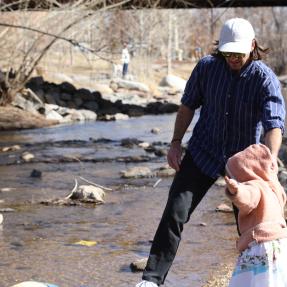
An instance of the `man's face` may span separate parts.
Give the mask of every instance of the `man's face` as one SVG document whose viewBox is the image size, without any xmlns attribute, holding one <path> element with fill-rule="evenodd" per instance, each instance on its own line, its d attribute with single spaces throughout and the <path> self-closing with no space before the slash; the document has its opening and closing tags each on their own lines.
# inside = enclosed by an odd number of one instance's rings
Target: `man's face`
<svg viewBox="0 0 287 287">
<path fill-rule="evenodd" d="M 226 52 L 222 53 L 227 63 L 232 70 L 236 71 L 240 71 L 243 66 L 247 63 L 250 57 L 250 54 L 246 54 L 234 53 L 233 53 Z"/>
</svg>

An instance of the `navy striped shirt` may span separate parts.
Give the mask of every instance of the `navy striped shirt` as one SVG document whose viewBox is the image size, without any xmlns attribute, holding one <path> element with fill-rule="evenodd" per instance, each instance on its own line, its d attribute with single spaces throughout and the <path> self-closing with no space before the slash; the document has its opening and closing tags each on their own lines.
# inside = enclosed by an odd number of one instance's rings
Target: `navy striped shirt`
<svg viewBox="0 0 287 287">
<path fill-rule="evenodd" d="M 202 172 L 211 177 L 215 178 L 224 172 L 225 164 L 228 158 L 237 152 L 242 150 L 251 144 L 259 143 L 262 127 L 265 133 L 270 129 L 277 128 L 284 130 L 285 108 L 284 101 L 281 91 L 280 83 L 273 71 L 261 61 L 252 61 L 237 73 L 232 72 L 224 58 L 211 56 L 207 56 L 200 60 L 194 69 L 187 83 L 183 96 L 181 100 L 182 104 L 193 110 L 200 108 L 200 117 L 194 128 L 188 145 L 188 149 L 191 154 L 196 165 L 200 168 Z"/>
</svg>

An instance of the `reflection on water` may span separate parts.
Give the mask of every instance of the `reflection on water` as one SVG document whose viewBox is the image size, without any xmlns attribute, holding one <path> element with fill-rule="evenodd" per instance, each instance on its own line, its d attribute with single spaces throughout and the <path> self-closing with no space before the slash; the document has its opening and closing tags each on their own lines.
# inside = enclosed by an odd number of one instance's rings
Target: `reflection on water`
<svg viewBox="0 0 287 287">
<path fill-rule="evenodd" d="M 148 255 L 150 244 L 166 201 L 168 191 L 172 178 L 165 178 L 154 189 L 153 184 L 159 179 L 155 177 L 143 179 L 121 179 L 120 171 L 138 165 L 153 168 L 165 164 L 165 157 L 154 157 L 150 162 L 132 163 L 111 161 L 99 162 L 44 163 L 44 162 L 0 166 L 1 183 L 0 188 L 7 187 L 13 188 L 0 193 L 0 199 L 5 201 L 0 204 L 0 208 L 10 207 L 16 211 L 4 214 L 5 220 L 0 236 L 1 259 L 0 266 L 0 286 L 7 287 L 17 282 L 32 280 L 54 283 L 62 287 L 120 287 L 135 286 L 142 274 L 130 272 L 129 264 L 133 261 Z M 160 141 L 168 142 L 171 137 L 175 115 L 149 116 L 118 122 L 99 122 L 9 133 L 1 134 L 0 138 L 2 147 L 9 143 L 39 143 L 39 147 L 32 145 L 36 158 L 55 157 L 65 154 L 83 156 L 89 156 L 96 152 L 96 157 L 107 156 L 114 157 L 125 154 L 139 155 L 145 151 L 138 148 L 126 148 L 119 145 L 118 141 L 123 138 L 132 137 L 151 142 Z M 213 187 L 192 216 L 190 223 L 185 228 L 182 241 L 177 256 L 164 285 L 168 287 L 201 287 L 211 272 L 218 269 L 218 264 L 233 261 L 234 255 L 235 226 L 232 214 L 222 214 L 214 212 L 215 207 L 225 199 L 223 188 Z M 106 203 L 95 208 L 89 205 L 72 207 L 48 206 L 39 204 L 41 200 L 66 196 L 73 187 L 73 178 L 81 176 L 97 183 L 114 189 L 106 193 Z M 42 142 L 69 140 L 81 140 L 88 141 L 90 137 L 95 139 L 106 138 L 114 140 L 108 143 L 98 143 L 94 146 L 73 147 L 69 146 L 41 146 Z M 91 247 L 74 245 L 79 240 L 97 241 L 96 245 Z M 31 169 L 42 170 L 42 178 L 30 178 Z M 154 127 L 160 128 L 160 133 L 155 135 L 149 131 Z M 204 221 L 208 226 L 199 226 Z"/>
<path fill-rule="evenodd" d="M 95 139 L 104 138 L 115 140 L 119 140 L 125 138 L 136 138 L 143 141 L 160 141 L 169 142 L 171 138 L 173 130 L 176 114 L 169 114 L 167 115 L 149 116 L 149 115 L 141 117 L 118 121 L 110 122 L 103 122 L 99 121 L 93 122 L 86 122 L 81 124 L 65 125 L 32 130 L 26 130 L 14 132 L 1 132 L 0 138 L 0 142 L 21 142 L 21 143 L 53 141 L 70 140 L 88 140 L 91 138 Z M 155 127 L 160 128 L 160 133 L 157 135 L 151 133 L 151 129 Z M 196 115 L 193 122 L 197 120 L 197 113 Z M 187 135 L 184 139 L 188 139 Z"/>
</svg>

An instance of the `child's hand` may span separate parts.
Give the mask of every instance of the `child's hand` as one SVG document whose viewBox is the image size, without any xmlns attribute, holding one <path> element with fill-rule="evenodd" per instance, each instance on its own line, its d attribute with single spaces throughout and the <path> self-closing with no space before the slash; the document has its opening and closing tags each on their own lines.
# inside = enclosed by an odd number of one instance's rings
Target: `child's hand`
<svg viewBox="0 0 287 287">
<path fill-rule="evenodd" d="M 233 179 L 231 179 L 227 176 L 224 177 L 224 178 L 227 185 L 227 187 L 230 193 L 232 194 L 236 194 L 238 190 L 238 185 L 239 185 L 237 181 Z"/>
</svg>

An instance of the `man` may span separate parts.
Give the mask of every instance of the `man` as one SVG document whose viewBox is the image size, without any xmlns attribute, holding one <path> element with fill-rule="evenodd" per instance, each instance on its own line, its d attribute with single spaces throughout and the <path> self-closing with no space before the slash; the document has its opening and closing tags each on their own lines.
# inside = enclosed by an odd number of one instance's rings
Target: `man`
<svg viewBox="0 0 287 287">
<path fill-rule="evenodd" d="M 143 281 L 136 285 L 136 287 L 155 287 L 163 284 L 166 276 L 176 254 L 184 224 L 189 220 L 191 214 L 209 189 L 219 176 L 224 174 L 224 167 L 228 158 L 252 144 L 259 143 L 262 126 L 264 131 L 264 142 L 269 148 L 277 166 L 277 156 L 281 145 L 285 114 L 284 100 L 281 93 L 279 82 L 272 70 L 261 61 L 261 53 L 267 51 L 258 46 L 253 28 L 248 21 L 240 18 L 234 18 L 226 21 L 221 30 L 218 46 L 214 54 L 202 58 L 194 69 L 186 86 L 177 115 L 170 149 L 168 153 L 168 164 L 177 171 L 171 187 L 166 207 L 154 238 L 146 268 L 143 274 Z M 189 141 L 187 152 L 181 161 L 181 141 L 192 119 L 197 108 L 201 108 L 199 119 L 194 128 L 193 133 Z"/>
<path fill-rule="evenodd" d="M 127 74 L 128 70 L 129 60 L 130 62 L 130 57 L 128 49 L 128 47 L 127 43 L 124 43 L 124 47 L 122 51 L 122 62 L 123 66 L 122 71 L 122 77 L 125 78 Z"/>
</svg>

